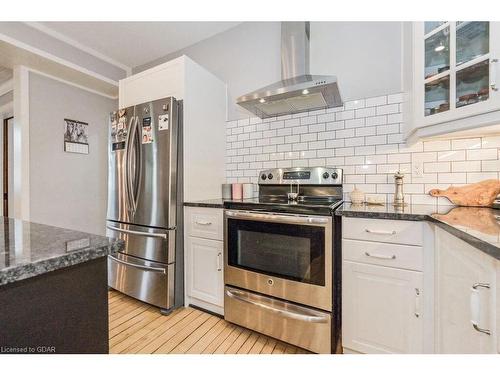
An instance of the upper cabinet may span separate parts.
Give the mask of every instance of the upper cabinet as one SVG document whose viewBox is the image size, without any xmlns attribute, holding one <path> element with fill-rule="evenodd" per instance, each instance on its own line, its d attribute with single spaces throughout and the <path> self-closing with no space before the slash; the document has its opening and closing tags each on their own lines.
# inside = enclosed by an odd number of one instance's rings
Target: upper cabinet
<svg viewBox="0 0 500 375">
<path fill-rule="evenodd" d="M 500 24 L 496 22 L 432 21 L 434 22 L 414 22 L 412 28 L 411 49 L 412 58 L 411 81 L 408 104 L 411 114 L 408 118 L 407 137 L 422 138 L 462 131 L 498 123 L 500 119 L 500 96 L 498 79 L 500 73 L 498 59 L 500 55 Z M 410 47 L 405 45 L 405 51 Z"/>
</svg>

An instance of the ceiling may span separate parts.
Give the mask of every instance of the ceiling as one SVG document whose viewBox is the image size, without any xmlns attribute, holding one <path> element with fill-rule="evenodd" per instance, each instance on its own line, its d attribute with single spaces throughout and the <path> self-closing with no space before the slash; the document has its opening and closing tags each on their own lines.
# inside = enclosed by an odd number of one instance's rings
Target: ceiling
<svg viewBox="0 0 500 375">
<path fill-rule="evenodd" d="M 66 38 L 72 39 L 80 44 L 131 68 L 141 65 L 189 46 L 236 26 L 240 22 L 41 22 L 37 25 L 42 29 L 60 34 Z"/>
<path fill-rule="evenodd" d="M 0 85 L 9 80 L 12 78 L 12 74 L 13 74 L 11 69 L 5 68 L 1 66 L 0 67 Z"/>
</svg>

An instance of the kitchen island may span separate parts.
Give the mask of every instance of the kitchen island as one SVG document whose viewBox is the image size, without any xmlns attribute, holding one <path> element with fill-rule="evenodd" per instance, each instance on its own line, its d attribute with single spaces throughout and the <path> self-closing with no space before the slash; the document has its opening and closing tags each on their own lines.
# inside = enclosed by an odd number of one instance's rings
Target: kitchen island
<svg viewBox="0 0 500 375">
<path fill-rule="evenodd" d="M 96 235 L 8 218 L 0 218 L 0 353 L 108 353 L 108 322 L 107 255 L 116 252 L 122 246 L 121 242 Z"/>
</svg>

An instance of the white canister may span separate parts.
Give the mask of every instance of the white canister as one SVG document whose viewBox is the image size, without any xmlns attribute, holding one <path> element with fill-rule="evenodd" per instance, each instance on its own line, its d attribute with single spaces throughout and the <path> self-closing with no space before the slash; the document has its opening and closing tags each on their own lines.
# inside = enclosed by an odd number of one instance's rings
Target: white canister
<svg viewBox="0 0 500 375">
<path fill-rule="evenodd" d="M 225 199 L 231 199 L 232 197 L 232 185 L 230 184 L 222 184 L 222 198 Z"/>
<path fill-rule="evenodd" d="M 250 183 L 244 183 L 243 186 L 243 198 L 245 199 L 254 197 L 254 184 Z"/>
</svg>

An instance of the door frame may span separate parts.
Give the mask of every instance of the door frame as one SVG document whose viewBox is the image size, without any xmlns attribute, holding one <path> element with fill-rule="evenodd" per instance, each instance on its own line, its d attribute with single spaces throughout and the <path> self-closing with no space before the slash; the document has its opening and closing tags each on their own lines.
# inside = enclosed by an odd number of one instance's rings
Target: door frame
<svg viewBox="0 0 500 375">
<path fill-rule="evenodd" d="M 2 169 L 3 177 L 3 192 L 2 196 L 3 206 L 3 216 L 8 218 L 9 214 L 8 209 L 9 203 L 8 205 L 9 183 L 9 172 L 8 174 L 9 166 L 9 150 L 8 146 L 9 142 L 8 143 L 9 129 L 9 121 L 15 117 L 11 116 L 3 119 L 3 154 L 2 161 L 3 165 Z"/>
</svg>

